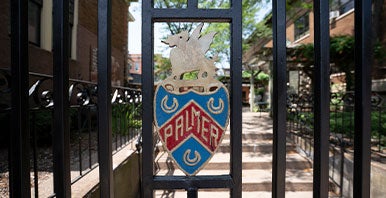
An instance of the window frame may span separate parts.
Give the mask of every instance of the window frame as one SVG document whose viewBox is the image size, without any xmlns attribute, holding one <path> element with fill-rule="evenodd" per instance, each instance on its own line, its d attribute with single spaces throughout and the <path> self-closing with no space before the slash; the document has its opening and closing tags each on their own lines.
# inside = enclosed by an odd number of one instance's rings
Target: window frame
<svg viewBox="0 0 386 198">
<path fill-rule="evenodd" d="M 354 0 L 334 0 L 330 5 L 330 11 L 339 11 L 339 15 L 342 15 L 354 9 Z"/>
<path fill-rule="evenodd" d="M 29 43 L 40 47 L 41 43 L 41 17 L 43 4 L 43 0 L 28 0 L 28 33 L 29 31 L 28 37 Z M 34 22 L 34 24 L 32 24 L 32 14 L 35 15 L 36 13 L 36 18 Z M 31 6 L 33 6 L 38 9 L 37 10 L 33 10 L 37 12 L 31 12 L 33 11 Z M 34 31 L 35 36 L 34 37 L 36 38 L 33 38 L 31 30 L 32 31 Z M 31 28 L 34 27 L 34 30 Z"/>
<path fill-rule="evenodd" d="M 309 12 L 308 12 L 298 17 L 294 22 L 294 39 L 295 41 L 298 40 L 304 36 L 308 34 L 309 34 L 309 24 L 310 26 L 309 19 Z M 298 26 L 300 25 L 300 24 L 305 26 L 303 28 Z"/>
</svg>

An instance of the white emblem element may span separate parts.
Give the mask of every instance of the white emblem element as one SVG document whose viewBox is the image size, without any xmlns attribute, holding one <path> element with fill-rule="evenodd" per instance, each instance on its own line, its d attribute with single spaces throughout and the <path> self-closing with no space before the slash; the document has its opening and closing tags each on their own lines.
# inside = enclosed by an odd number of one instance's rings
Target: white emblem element
<svg viewBox="0 0 386 198">
<path fill-rule="evenodd" d="M 216 71 L 215 63 L 218 59 L 217 55 L 212 58 L 207 58 L 205 55 L 211 44 L 216 33 L 212 32 L 204 35 L 200 35 L 203 25 L 201 22 L 189 37 L 189 32 L 185 31 L 174 35 L 168 36 L 166 40 L 161 41 L 173 48 L 170 52 L 170 58 L 172 69 L 172 75 L 163 81 L 162 85 L 169 91 L 177 94 L 185 91 L 188 89 L 193 89 L 199 92 L 206 92 L 215 91 L 210 88 L 217 87 L 220 82 L 215 79 Z M 197 71 L 197 79 L 187 80 L 183 80 L 183 74 Z"/>
<path fill-rule="evenodd" d="M 195 151 L 194 153 L 195 155 L 193 159 L 189 158 L 191 151 L 190 149 L 187 149 L 184 154 L 183 157 L 184 163 L 188 165 L 189 166 L 194 166 L 198 164 L 199 163 L 201 159 L 201 154 L 200 156 L 199 152 Z"/>
<path fill-rule="evenodd" d="M 168 95 L 167 95 L 162 99 L 161 103 L 161 107 L 164 112 L 168 113 L 172 113 L 177 110 L 177 109 L 179 105 L 178 100 L 175 98 L 173 98 L 173 104 L 170 106 L 167 105 Z"/>
<path fill-rule="evenodd" d="M 215 107 L 213 103 L 214 103 L 214 98 L 210 98 L 208 102 L 207 103 L 207 107 L 210 112 L 214 114 L 219 114 L 223 112 L 224 108 L 224 102 L 220 97 L 219 99 L 219 103 L 217 107 Z"/>
</svg>

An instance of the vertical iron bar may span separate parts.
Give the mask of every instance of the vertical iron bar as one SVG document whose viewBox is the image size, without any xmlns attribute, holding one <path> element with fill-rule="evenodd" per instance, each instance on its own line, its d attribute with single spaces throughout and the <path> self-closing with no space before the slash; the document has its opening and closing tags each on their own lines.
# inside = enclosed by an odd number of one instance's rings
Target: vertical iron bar
<svg viewBox="0 0 386 198">
<path fill-rule="evenodd" d="M 370 173 L 371 153 L 370 149 L 371 127 L 371 121 L 370 117 L 371 109 L 371 50 L 371 29 L 372 31 L 371 22 L 371 5 L 372 1 L 364 0 L 356 0 L 355 3 L 355 113 L 354 117 L 355 121 L 354 148 L 354 180 L 353 193 L 355 198 L 366 197 L 370 197 Z"/>
<path fill-rule="evenodd" d="M 198 1 L 196 0 L 188 0 L 187 3 L 187 8 L 190 9 L 197 9 L 198 7 Z"/>
<path fill-rule="evenodd" d="M 38 198 L 39 193 L 38 180 L 38 174 L 37 151 L 37 146 L 36 129 L 36 113 L 34 110 L 32 113 L 32 126 L 31 130 L 32 136 L 32 144 L 33 154 L 32 152 L 33 158 L 33 162 L 34 180 L 34 194 L 35 198 Z"/>
<path fill-rule="evenodd" d="M 90 108 L 92 107 L 88 106 L 87 109 L 87 113 L 88 129 L 88 146 L 89 162 L 89 169 L 93 168 L 92 167 L 92 154 L 91 147 L 92 143 L 91 136 L 91 112 Z"/>
<path fill-rule="evenodd" d="M 231 197 L 234 198 L 241 197 L 242 193 L 242 169 L 241 171 L 242 163 L 242 96 L 241 90 L 242 84 L 242 45 L 241 47 L 242 39 L 241 41 L 242 35 L 242 1 L 232 0 L 231 3 L 232 3 L 231 8 L 236 11 L 233 17 L 231 25 L 231 84 L 230 103 L 231 107 L 230 118 L 231 122 L 230 126 L 231 136 L 230 144 L 231 148 L 230 157 L 231 162 L 230 167 L 230 174 L 232 177 L 234 184 L 233 188 L 230 189 Z"/>
<path fill-rule="evenodd" d="M 272 0 L 273 6 L 272 5 L 273 14 L 273 89 L 273 104 L 272 102 L 273 109 L 273 157 L 272 188 L 272 197 L 277 198 L 285 197 L 285 185 L 286 163 L 286 115 L 285 111 L 286 107 L 286 38 L 286 2 L 281 0 Z"/>
<path fill-rule="evenodd" d="M 61 1 L 53 1 L 53 30 L 55 33 L 53 39 L 53 97 L 54 101 L 53 134 L 53 156 L 54 164 L 53 162 L 54 178 L 54 190 L 56 197 L 60 198 L 65 197 L 71 197 L 70 164 L 70 159 L 69 154 L 70 150 L 69 123 L 69 49 L 69 0 L 65 0 Z"/>
<path fill-rule="evenodd" d="M 122 136 L 124 132 L 123 120 L 122 115 L 123 113 L 122 108 L 122 104 L 119 104 L 119 116 L 118 114 L 119 118 L 119 136 L 118 138 L 119 142 L 119 146 L 120 148 L 123 144 L 122 143 Z"/>
<path fill-rule="evenodd" d="M 113 184 L 112 157 L 112 141 L 111 100 L 110 94 L 111 94 L 111 0 L 98 0 L 98 155 L 99 167 L 100 189 L 100 197 L 114 197 Z"/>
<path fill-rule="evenodd" d="M 345 139 L 345 129 L 344 125 L 345 126 L 344 122 L 345 118 L 345 112 L 346 110 L 344 109 L 350 106 L 344 104 L 341 116 L 341 138 L 343 142 Z M 351 137 L 352 133 L 350 130 L 348 133 L 349 137 L 350 135 Z M 351 141 L 350 139 L 350 143 L 352 143 Z"/>
<path fill-rule="evenodd" d="M 142 197 L 147 198 L 153 198 L 153 95 L 154 97 L 153 88 L 154 84 L 153 81 L 153 52 L 154 48 L 153 43 L 154 38 L 153 33 L 153 23 L 151 14 L 142 14 L 142 73 L 143 76 L 142 81 L 142 92 L 143 96 L 142 115 L 142 131 L 143 135 L 142 139 L 143 143 L 142 162 Z M 142 13 L 151 13 L 153 6 L 153 1 L 142 1 Z M 135 102 L 135 99 L 132 100 Z"/>
<path fill-rule="evenodd" d="M 119 132 L 119 121 L 118 116 L 116 112 L 113 112 L 112 116 L 113 122 L 115 125 L 115 126 L 112 130 L 112 135 L 115 145 L 114 152 L 116 152 L 118 148 L 118 144 L 117 146 L 118 141 L 117 137 Z M 113 105 L 116 106 L 116 105 L 117 104 Z"/>
<path fill-rule="evenodd" d="M 10 197 L 30 197 L 31 192 L 30 187 L 30 180 L 29 141 L 29 124 L 28 103 L 28 88 L 29 82 L 28 71 L 29 67 L 28 58 L 29 55 L 28 50 L 28 2 L 21 0 L 12 0 L 11 3 L 11 65 L 12 87 L 12 98 L 11 123 L 9 154 L 10 164 L 9 162 L 10 180 L 9 184 L 10 192 Z"/>
<path fill-rule="evenodd" d="M 314 71 L 314 117 L 314 152 L 313 197 L 326 198 L 328 197 L 329 171 L 329 122 L 330 87 L 329 71 L 330 67 L 329 48 L 330 48 L 329 41 L 329 2 L 324 0 L 315 0 L 314 4 L 314 61 L 315 66 Z M 311 153 L 311 146 L 310 151 Z"/>
<path fill-rule="evenodd" d="M 353 112 L 351 111 L 349 111 L 349 125 L 348 129 L 350 133 L 349 140 L 351 143 L 353 140 L 353 125 L 352 120 L 353 122 L 352 118 L 353 120 Z M 355 118 L 355 115 L 354 116 Z"/>
<path fill-rule="evenodd" d="M 197 198 L 198 197 L 198 193 L 197 188 L 189 188 L 187 191 L 187 198 Z"/>
<path fill-rule="evenodd" d="M 133 101 L 131 104 L 130 104 L 132 108 L 131 110 L 131 114 L 132 116 L 130 120 L 128 121 L 130 122 L 132 126 L 129 125 L 129 137 L 130 139 L 134 137 L 134 132 L 135 134 L 133 126 L 135 115 L 136 117 L 135 110 L 137 107 L 134 103 Z"/>
<path fill-rule="evenodd" d="M 381 143 L 382 137 L 381 139 L 381 134 L 383 134 L 382 131 L 382 121 L 381 123 L 382 115 L 382 110 L 381 112 L 382 108 L 381 107 L 377 107 L 378 109 L 378 152 L 382 153 L 381 152 Z"/>
<path fill-rule="evenodd" d="M 338 126 L 338 122 L 336 121 L 338 121 L 337 117 L 338 111 L 338 104 L 336 104 L 334 108 L 334 113 L 335 111 L 334 118 L 335 122 L 334 131 L 332 131 L 336 134 L 338 134 L 338 128 L 337 130 Z"/>
<path fill-rule="evenodd" d="M 340 174 L 339 172 L 340 178 L 340 184 L 339 189 L 340 187 L 339 192 L 341 197 L 343 197 L 343 191 L 344 175 L 344 171 L 345 157 L 344 153 L 345 151 L 344 144 L 341 144 L 340 151 Z"/>
<path fill-rule="evenodd" d="M 82 132 L 82 106 L 79 106 L 78 113 L 78 149 L 79 165 L 79 174 L 82 175 L 82 136 L 81 138 Z"/>
</svg>

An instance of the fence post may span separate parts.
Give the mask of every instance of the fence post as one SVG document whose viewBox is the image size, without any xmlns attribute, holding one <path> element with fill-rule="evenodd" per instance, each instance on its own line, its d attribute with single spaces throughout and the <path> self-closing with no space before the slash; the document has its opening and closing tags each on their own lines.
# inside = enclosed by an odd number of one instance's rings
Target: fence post
<svg viewBox="0 0 386 198">
<path fill-rule="evenodd" d="M 28 72 L 29 67 L 28 58 L 28 2 L 21 0 L 14 0 L 10 1 L 11 5 L 11 58 L 12 88 L 12 96 L 11 125 L 9 151 L 10 165 L 9 163 L 10 179 L 10 197 L 30 197 L 31 192 L 30 187 L 30 172 L 29 149 L 30 145 L 29 132 L 29 115 L 27 109 L 29 108 L 28 101 L 28 85 L 29 81 Z"/>
</svg>

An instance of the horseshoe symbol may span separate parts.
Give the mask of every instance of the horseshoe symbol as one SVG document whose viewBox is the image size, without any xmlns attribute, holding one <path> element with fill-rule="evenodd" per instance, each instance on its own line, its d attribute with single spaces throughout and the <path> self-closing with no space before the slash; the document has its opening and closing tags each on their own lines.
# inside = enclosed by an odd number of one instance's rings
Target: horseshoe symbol
<svg viewBox="0 0 386 198">
<path fill-rule="evenodd" d="M 224 103 L 222 99 L 220 97 L 219 99 L 219 103 L 217 107 L 215 107 L 213 103 L 214 103 L 214 98 L 210 98 L 208 102 L 207 101 L 207 106 L 209 111 L 214 114 L 219 114 L 223 112 L 224 108 Z"/>
<path fill-rule="evenodd" d="M 164 112 L 168 113 L 172 113 L 177 110 L 178 106 L 179 106 L 178 101 L 176 98 L 173 98 L 173 104 L 170 106 L 167 105 L 168 95 L 167 95 L 162 99 L 161 103 L 161 107 Z"/>
<path fill-rule="evenodd" d="M 190 149 L 187 149 L 184 154 L 183 157 L 184 163 L 188 165 L 189 166 L 194 166 L 198 164 L 200 162 L 201 158 L 200 154 L 196 151 L 194 153 L 194 158 L 189 158 L 191 151 Z"/>
</svg>

